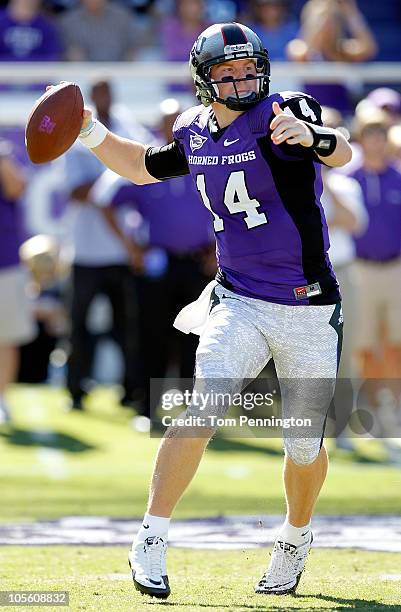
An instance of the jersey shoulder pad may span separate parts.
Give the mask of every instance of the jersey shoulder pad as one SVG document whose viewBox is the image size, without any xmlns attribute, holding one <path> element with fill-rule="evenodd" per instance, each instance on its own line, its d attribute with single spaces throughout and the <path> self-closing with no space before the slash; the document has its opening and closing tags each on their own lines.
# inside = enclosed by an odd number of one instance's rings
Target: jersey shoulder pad
<svg viewBox="0 0 401 612">
<path fill-rule="evenodd" d="M 254 107 L 247 112 L 251 132 L 258 134 L 265 135 L 269 125 L 270 119 L 272 115 L 272 105 L 275 100 L 280 104 L 281 102 L 280 94 L 275 93 L 257 103 Z"/>
<path fill-rule="evenodd" d="M 321 115 L 321 108 L 318 102 L 312 97 L 302 92 L 294 91 L 285 91 L 272 94 L 258 103 L 255 107 L 248 111 L 250 129 L 254 133 L 265 135 L 269 128 L 269 125 L 273 117 L 272 108 L 273 102 L 278 102 L 280 106 L 284 111 L 288 107 L 288 113 L 294 115 L 299 119 L 322 126 Z"/>
<path fill-rule="evenodd" d="M 306 93 L 295 91 L 285 91 L 280 93 L 281 102 L 279 101 L 280 106 L 284 111 L 287 107 L 290 113 L 300 119 L 307 122 L 322 125 L 322 110 L 320 105 L 316 99 Z"/>
<path fill-rule="evenodd" d="M 173 128 L 173 135 L 174 139 L 181 140 L 185 133 L 188 128 L 199 119 L 203 112 L 207 110 L 203 105 L 199 105 L 194 107 L 189 108 L 179 115 L 175 121 Z"/>
</svg>

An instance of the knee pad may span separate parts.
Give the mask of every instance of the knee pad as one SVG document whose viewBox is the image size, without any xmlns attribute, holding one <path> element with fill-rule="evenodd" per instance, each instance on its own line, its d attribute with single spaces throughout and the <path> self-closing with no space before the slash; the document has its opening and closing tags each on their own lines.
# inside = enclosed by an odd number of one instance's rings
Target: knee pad
<svg viewBox="0 0 401 612">
<path fill-rule="evenodd" d="M 321 438 L 287 438 L 284 439 L 285 451 L 288 457 L 297 465 L 308 465 L 314 462 L 317 458 L 319 454 L 321 446 Z"/>
</svg>

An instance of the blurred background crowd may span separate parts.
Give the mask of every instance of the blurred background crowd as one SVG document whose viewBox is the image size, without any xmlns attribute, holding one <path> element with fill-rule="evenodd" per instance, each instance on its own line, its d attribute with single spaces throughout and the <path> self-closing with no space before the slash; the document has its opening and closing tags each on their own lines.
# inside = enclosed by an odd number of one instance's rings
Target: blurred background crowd
<svg viewBox="0 0 401 612">
<path fill-rule="evenodd" d="M 91 153 L 78 143 L 64 156 L 45 166 L 35 167 L 26 158 L 23 125 L 11 112 L 9 107 L 36 96 L 43 85 L 8 81 L 2 74 L 0 110 L 0 420 L 5 423 L 12 419 L 12 407 L 7 402 L 6 387 L 12 382 L 65 384 L 70 394 L 70 410 L 84 410 L 86 398 L 96 383 L 121 384 L 120 402 L 138 416 L 150 416 L 149 378 L 192 377 L 197 337 L 180 334 L 171 325 L 180 308 L 196 298 L 216 271 L 213 234 L 208 211 L 203 207 L 189 177 L 138 188 L 106 170 Z M 331 259 L 342 288 L 345 320 L 345 338 L 340 376 L 366 378 L 366 402 L 380 415 L 378 435 L 389 439 L 401 422 L 401 81 L 365 83 L 359 78 L 326 82 L 313 79 L 313 70 L 307 83 L 294 78 L 275 80 L 274 72 L 277 61 L 291 65 L 327 62 L 346 63 L 401 62 L 401 5 L 399 1 L 351 0 L 50 0 L 12 0 L 0 2 L 0 69 L 11 62 L 131 62 L 133 66 L 155 62 L 186 62 L 195 38 L 209 23 L 234 20 L 243 21 L 257 32 L 268 50 L 272 63 L 272 91 L 296 88 L 314 95 L 324 108 L 324 123 L 350 132 L 355 157 L 345 168 L 323 171 L 325 187 L 322 200 L 331 233 Z M 152 145 L 170 141 L 173 122 L 187 104 L 196 103 L 189 80 L 162 84 L 153 98 L 138 82 L 118 82 L 99 73 L 87 83 L 86 95 L 100 120 L 114 132 Z M 388 454 L 397 459 L 397 447 L 389 443 Z M 142 95 L 148 114 L 137 112 Z M 338 445 L 351 445 L 350 439 L 339 438 Z"/>
<path fill-rule="evenodd" d="M 374 0 L 362 0 L 358 9 L 354 0 L 42 0 L 0 0 L 0 60 L 5 61 L 133 61 L 150 57 L 170 61 L 186 61 L 194 39 L 209 23 L 237 20 L 245 22 L 256 31 L 269 50 L 271 59 L 305 61 L 316 58 L 328 60 L 361 61 L 372 59 L 383 61 L 399 61 L 401 57 L 399 41 L 400 7 L 396 0 L 378 3 Z"/>
<path fill-rule="evenodd" d="M 0 0 L 0 59 L 4 61 L 130 61 L 149 57 L 172 61 L 186 61 L 194 39 L 209 23 L 237 20 L 245 22 L 256 31 L 269 50 L 271 59 L 305 61 L 318 57 L 326 60 L 363 61 L 374 57 L 381 61 L 399 61 L 401 57 L 399 41 L 400 7 L 396 0 L 378 3 L 374 0 L 362 0 L 358 9 L 353 0 L 112 0 Z M 342 39 L 346 31 L 348 40 Z"/>
</svg>

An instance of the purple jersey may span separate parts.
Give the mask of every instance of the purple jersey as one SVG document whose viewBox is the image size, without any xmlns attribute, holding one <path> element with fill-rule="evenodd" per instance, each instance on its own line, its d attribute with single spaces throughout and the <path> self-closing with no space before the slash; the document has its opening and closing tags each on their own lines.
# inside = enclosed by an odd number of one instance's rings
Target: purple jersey
<svg viewBox="0 0 401 612">
<path fill-rule="evenodd" d="M 0 11 L 0 61 L 55 61 L 59 59 L 61 54 L 61 46 L 58 33 L 56 29 L 50 21 L 42 15 L 37 15 L 30 21 L 20 23 L 14 20 L 6 10 Z"/>
<path fill-rule="evenodd" d="M 21 243 L 21 236 L 20 211 L 16 202 L 7 198 L 4 194 L 0 182 L 0 269 L 18 265 L 19 261 L 19 247 Z M 8 156 L 11 152 L 11 146 L 5 141 L 0 141 L 0 156 Z"/>
<path fill-rule="evenodd" d="M 190 176 L 185 176 L 173 180 L 141 186 L 136 185 L 124 179 L 111 179 L 110 183 L 103 191 L 99 200 L 100 204 L 110 204 L 114 206 L 128 205 L 132 206 L 139 211 L 146 225 L 147 239 L 148 246 L 162 248 L 173 254 L 185 254 L 210 245 L 213 240 L 213 233 L 210 216 L 199 200 L 197 191 Z"/>
<path fill-rule="evenodd" d="M 180 144 L 188 161 L 188 165 L 202 200 L 213 216 L 219 267 L 218 281 L 234 291 L 243 295 L 281 304 L 298 305 L 336 303 L 340 298 L 338 286 L 327 255 L 329 244 L 327 226 L 319 199 L 322 191 L 320 167 L 312 150 L 298 145 L 274 145 L 270 139 L 273 101 L 277 101 L 285 111 L 309 122 L 321 124 L 321 108 L 315 100 L 302 93 L 285 92 L 271 95 L 247 112 L 242 114 L 224 130 L 213 133 L 212 109 L 200 106 L 189 109 L 177 119 L 174 129 L 174 137 Z"/>
<path fill-rule="evenodd" d="M 362 161 L 359 167 L 348 174 L 359 182 L 363 192 L 364 202 L 369 218 L 368 226 L 365 233 L 355 239 L 356 255 L 361 258 L 376 261 L 384 261 L 393 259 L 400 256 L 401 252 L 401 172 L 396 167 L 390 166 L 380 172 L 373 172 L 364 168 Z"/>
</svg>

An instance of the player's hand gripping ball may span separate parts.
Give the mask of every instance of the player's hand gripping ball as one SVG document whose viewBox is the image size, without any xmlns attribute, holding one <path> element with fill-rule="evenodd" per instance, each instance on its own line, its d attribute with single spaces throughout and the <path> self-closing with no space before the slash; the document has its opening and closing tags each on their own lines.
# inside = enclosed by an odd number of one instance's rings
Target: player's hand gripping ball
<svg viewBox="0 0 401 612">
<path fill-rule="evenodd" d="M 29 157 L 32 162 L 38 164 L 52 161 L 64 153 L 70 148 L 77 138 L 83 123 L 84 104 L 82 94 L 78 85 L 68 82 L 63 82 L 58 85 L 48 87 L 46 92 L 39 98 L 31 112 L 27 122 L 25 136 L 26 146 Z"/>
</svg>

